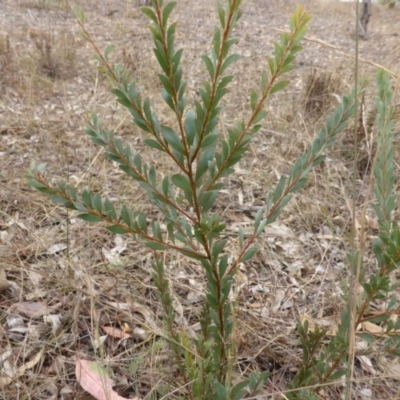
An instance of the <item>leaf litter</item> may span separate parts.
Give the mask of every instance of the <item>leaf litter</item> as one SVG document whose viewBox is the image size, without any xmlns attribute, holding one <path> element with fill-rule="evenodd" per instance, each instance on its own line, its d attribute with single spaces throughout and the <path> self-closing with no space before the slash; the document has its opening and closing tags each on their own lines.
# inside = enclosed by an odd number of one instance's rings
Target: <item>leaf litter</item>
<svg viewBox="0 0 400 400">
<path fill-rule="evenodd" d="M 72 182 L 88 185 L 110 197 L 122 192 L 121 201 L 130 201 L 143 211 L 150 210 L 146 200 L 129 182 L 120 181 L 122 174 L 113 166 L 104 164 L 96 150 L 91 149 L 83 132 L 86 111 L 97 111 L 117 134 L 130 140 L 145 157 L 152 157 L 142 144 L 144 136 L 136 131 L 133 136 L 127 117 L 119 112 L 91 60 L 92 50 L 76 36 L 77 25 L 66 8 L 50 5 L 41 9 L 36 1 L 20 3 L 8 1 L 2 3 L 0 44 L 8 34 L 12 56 L 4 69 L 8 82 L 0 81 L 5 96 L 0 99 L 0 151 L 3 163 L 0 179 L 0 202 L 3 213 L 0 220 L 0 276 L 1 316 L 6 323 L 0 327 L 0 382 L 7 397 L 15 399 L 16 385 L 23 385 L 39 398 L 73 398 L 81 394 L 73 379 L 80 382 L 74 368 L 99 389 L 103 377 L 114 396 L 112 383 L 102 369 L 82 370 L 94 356 L 94 343 L 111 361 L 115 383 L 127 388 L 124 399 L 158 390 L 158 382 L 171 374 L 170 356 L 163 335 L 160 311 L 149 274 L 150 254 L 131 240 L 105 233 L 98 227 L 88 226 L 28 191 L 22 177 L 32 158 L 48 162 L 54 177 L 70 177 Z M 262 369 L 274 369 L 273 390 L 285 388 L 287 376 L 297 369 L 301 359 L 295 332 L 295 316 L 306 315 L 310 322 L 329 329 L 329 334 L 335 334 L 340 287 L 337 283 L 346 274 L 345 259 L 349 214 L 339 197 L 351 192 L 351 181 L 346 179 L 350 168 L 337 153 L 324 166 L 325 171 L 315 171 L 309 187 L 295 198 L 280 220 L 267 227 L 259 243 L 261 249 L 255 258 L 241 267 L 236 286 L 239 305 L 238 354 L 244 369 L 253 361 Z M 229 242 L 227 249 L 234 257 L 237 250 L 237 232 L 240 225 L 249 235 L 256 211 L 263 203 L 266 193 L 310 141 L 312 130 L 319 122 L 303 114 L 301 92 L 305 76 L 312 67 L 341 74 L 346 86 L 351 80 L 351 62 L 326 48 L 308 42 L 300 57 L 298 73 L 293 75 L 293 86 L 270 104 L 268 125 L 252 143 L 251 156 L 238 165 L 237 172 L 227 183 L 217 206 L 227 221 Z M 121 0 L 89 1 L 86 5 L 90 28 L 102 48 L 111 43 L 117 43 L 116 57 L 133 70 L 141 85 L 154 97 L 158 94 L 147 22 L 136 9 L 127 8 L 127 2 Z M 235 33 L 239 38 L 238 51 L 245 57 L 236 67 L 231 98 L 224 112 L 229 121 L 242 115 L 250 83 L 260 78 L 257 66 L 265 66 L 266 54 L 277 37 L 274 28 L 283 28 L 296 2 L 258 2 L 251 0 L 244 5 L 244 15 Z M 189 5 L 185 0 L 177 6 L 177 42 L 185 49 L 184 69 L 190 79 L 188 99 L 196 97 L 195 87 L 205 78 L 204 69 L 196 54 L 207 51 L 217 17 L 209 11 L 215 7 L 212 0 Z M 179 258 L 167 261 L 174 301 L 183 328 L 196 333 L 197 315 L 201 308 L 204 282 L 197 266 Z M 347 28 L 353 19 L 345 5 L 335 5 L 329 15 L 321 2 L 304 1 L 314 15 L 310 34 L 349 52 L 353 51 L 354 41 Z M 376 62 L 383 58 L 396 60 L 396 17 L 382 9 L 374 17 L 371 42 L 360 44 L 360 55 Z M 47 66 L 40 62 L 42 43 L 54 43 Z M 398 365 L 386 359 L 384 370 L 398 377 Z M 155 158 L 156 167 L 169 173 L 171 166 Z M 166 108 L 161 103 L 154 106 L 168 124 Z M 364 372 L 370 375 L 381 371 L 365 362 Z M 366 332 L 379 334 L 379 326 L 363 325 Z M 376 229 L 374 217 L 368 216 L 371 237 Z M 107 334 L 96 337 L 96 329 L 101 329 Z M 107 14 L 118 8 L 117 18 Z M 54 36 L 48 35 L 49 27 L 54 27 Z M 365 72 L 371 74 L 374 70 L 366 65 Z M 199 17 L 203 23 L 192 29 Z M 53 61 L 55 76 L 49 76 Z"/>
</svg>

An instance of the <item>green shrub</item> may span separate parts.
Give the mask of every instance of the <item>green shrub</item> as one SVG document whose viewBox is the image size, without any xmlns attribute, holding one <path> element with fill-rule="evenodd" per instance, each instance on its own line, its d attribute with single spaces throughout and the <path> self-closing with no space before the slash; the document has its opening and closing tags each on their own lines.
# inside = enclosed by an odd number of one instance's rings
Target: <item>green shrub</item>
<svg viewBox="0 0 400 400">
<path fill-rule="evenodd" d="M 234 173 L 234 167 L 244 156 L 252 139 L 257 133 L 266 114 L 265 105 L 270 96 L 286 87 L 290 83 L 282 77 L 295 68 L 295 56 L 302 48 L 299 43 L 305 34 L 310 16 L 300 5 L 290 19 L 290 31 L 281 34 L 279 42 L 275 44 L 275 56 L 268 58 L 268 69 L 261 73 L 261 87 L 251 91 L 249 116 L 229 129 L 225 140 L 220 129 L 220 118 L 223 100 L 233 76 L 227 74 L 230 65 L 240 58 L 230 51 L 237 41 L 231 34 L 240 16 L 240 0 L 228 0 L 225 7 L 217 1 L 220 28 L 215 29 L 210 53 L 202 57 L 210 79 L 199 88 L 200 98 L 188 106 L 185 96 L 186 85 L 181 64 L 182 50 L 175 50 L 175 23 L 169 24 L 169 17 L 176 3 L 153 0 L 153 7 L 141 9 L 152 22 L 150 29 L 155 44 L 154 52 L 162 71 L 158 76 L 162 86 L 161 95 L 175 117 L 175 125 L 164 126 L 152 109 L 150 98 L 145 97 L 121 66 L 110 63 L 111 45 L 101 54 L 85 27 L 83 11 L 76 10 L 83 36 L 92 44 L 104 71 L 114 83 L 113 92 L 118 102 L 130 112 L 134 124 L 147 134 L 145 145 L 171 160 L 175 166 L 175 173 L 162 178 L 154 165 L 149 164 L 130 146 L 102 127 L 100 120 L 95 114 L 86 130 L 92 141 L 105 149 L 105 156 L 115 162 L 146 194 L 148 199 L 164 218 L 158 221 L 125 205 L 116 209 L 110 200 L 88 190 L 80 192 L 66 182 L 51 183 L 44 174 L 45 166 L 32 164 L 29 173 L 29 185 L 48 195 L 54 202 L 79 212 L 78 216 L 88 222 L 105 222 L 110 232 L 134 237 L 153 253 L 153 278 L 163 310 L 165 331 L 175 358 L 185 396 L 190 399 L 237 399 L 255 396 L 261 389 L 268 376 L 267 372 L 254 372 L 234 385 L 232 381 L 233 366 L 236 360 L 234 339 L 236 302 L 231 294 L 233 281 L 239 265 L 251 259 L 257 251 L 256 241 L 266 226 L 276 220 L 283 208 L 306 183 L 309 171 L 324 161 L 326 149 L 333 144 L 355 112 L 357 102 L 364 89 L 364 84 L 346 95 L 307 150 L 293 165 L 286 177 L 282 175 L 276 187 L 266 194 L 265 205 L 256 215 L 252 234 L 245 237 L 243 229 L 238 232 L 240 247 L 237 259 L 230 259 L 225 251 L 227 241 L 224 237 L 226 226 L 220 215 L 213 210 L 225 178 Z M 325 331 L 309 331 L 307 323 L 297 325 L 304 356 L 302 365 L 292 383 L 293 390 L 285 395 L 291 399 L 316 399 L 322 386 L 346 374 L 344 363 L 352 358 L 350 337 L 360 323 L 367 319 L 383 321 L 386 332 L 396 331 L 400 325 L 390 319 L 391 311 L 399 306 L 394 299 L 388 302 L 387 312 L 374 319 L 365 315 L 371 301 L 386 298 L 398 286 L 390 284 L 389 275 L 399 263 L 400 231 L 390 218 L 395 205 L 393 192 L 393 157 L 390 115 L 392 95 L 389 79 L 383 72 L 378 73 L 379 97 L 377 101 L 379 132 L 379 147 L 375 165 L 376 193 L 377 200 L 374 207 L 379 219 L 381 233 L 374 245 L 378 265 L 375 273 L 367 280 L 360 254 L 356 252 L 348 257 L 355 276 L 352 286 L 358 282 L 365 290 L 356 305 L 348 298 L 349 309 L 343 311 L 337 335 L 327 342 Z M 193 342 L 182 330 L 177 329 L 169 284 L 164 268 L 164 253 L 172 257 L 176 253 L 195 260 L 202 268 L 207 285 L 204 306 L 200 318 L 201 332 Z M 385 337 L 381 336 L 379 342 L 384 350 L 398 355 L 400 341 L 396 335 Z M 378 339 L 364 332 L 363 337 L 372 345 Z M 360 352 L 368 355 L 372 348 Z"/>
</svg>

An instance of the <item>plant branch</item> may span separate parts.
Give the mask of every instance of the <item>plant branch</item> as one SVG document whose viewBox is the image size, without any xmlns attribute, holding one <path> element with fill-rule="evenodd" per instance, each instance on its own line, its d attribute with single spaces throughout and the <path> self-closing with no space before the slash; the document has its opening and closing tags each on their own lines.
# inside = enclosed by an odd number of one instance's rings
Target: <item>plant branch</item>
<svg viewBox="0 0 400 400">
<path fill-rule="evenodd" d="M 128 233 L 138 236 L 145 240 L 164 246 L 169 249 L 174 250 L 192 257 L 199 259 L 207 259 L 206 255 L 184 248 L 183 248 L 161 240 L 153 236 L 149 235 L 141 230 L 134 229 L 126 224 L 121 222 L 120 220 L 116 220 L 105 215 L 92 208 L 85 205 L 85 212 L 104 221 L 105 222 L 117 226 Z M 83 207 L 83 204 L 78 202 L 66 193 L 55 187 L 51 186 L 41 174 L 37 173 L 34 177 L 35 181 L 37 182 L 49 191 L 51 191 L 53 196 L 57 196 L 63 199 L 73 206 L 77 210 L 81 211 L 81 207 L 79 208 L 75 205 L 79 204 Z"/>
<path fill-rule="evenodd" d="M 128 156 L 117 146 L 114 141 L 109 139 L 102 130 L 100 126 L 90 125 L 97 136 L 99 136 L 103 144 L 100 144 L 104 147 L 114 155 L 118 157 L 120 163 L 133 172 L 135 176 L 135 180 L 146 183 L 153 191 L 156 194 L 160 197 L 169 205 L 178 211 L 182 215 L 195 224 L 198 225 L 198 220 L 196 219 L 190 214 L 180 207 L 167 196 L 166 196 L 148 181 L 147 177 L 141 173 L 138 169 L 134 167 L 130 161 Z M 131 154 L 129 150 L 128 155 Z"/>
<path fill-rule="evenodd" d="M 232 161 L 238 151 L 243 145 L 246 136 L 250 134 L 251 128 L 262 109 L 266 100 L 269 96 L 273 88 L 276 87 L 275 83 L 279 76 L 283 73 L 285 68 L 289 69 L 292 58 L 294 61 L 294 52 L 299 50 L 294 47 L 305 34 L 305 26 L 310 18 L 309 14 L 299 7 L 299 14 L 294 22 L 286 44 L 276 64 L 275 70 L 272 71 L 272 75 L 268 84 L 261 98 L 252 113 L 246 125 L 241 127 L 241 131 L 236 132 L 238 136 L 235 145 L 229 149 L 229 155 L 224 160 L 218 171 L 206 186 L 208 191 L 221 177 Z"/>
<path fill-rule="evenodd" d="M 154 128 L 152 121 L 148 120 L 141 107 L 132 100 L 126 92 L 127 88 L 127 84 L 122 78 L 118 77 L 113 67 L 102 53 L 87 30 L 82 22 L 78 21 L 79 24 L 82 29 L 83 33 L 83 37 L 90 43 L 99 59 L 107 70 L 108 74 L 115 82 L 122 89 L 126 99 L 129 101 L 130 105 L 140 117 L 144 122 L 150 134 L 157 139 L 157 140 L 163 148 L 163 149 L 170 157 L 180 168 L 184 173 L 189 174 L 189 171 L 178 160 L 170 149 L 167 143 L 159 138 Z M 181 123 L 180 125 L 181 129 L 183 129 Z"/>
<path fill-rule="evenodd" d="M 236 10 L 240 1 L 236 0 L 232 0 L 232 4 L 230 5 L 229 14 L 225 25 L 223 28 L 222 40 L 221 44 L 217 58 L 217 63 L 213 78 L 212 78 L 210 94 L 209 102 L 208 106 L 204 115 L 203 122 L 200 131 L 199 142 L 195 150 L 191 159 L 192 163 L 196 159 L 198 155 L 205 136 L 205 130 L 210 120 L 211 113 L 213 106 L 217 90 L 218 83 L 220 78 L 220 74 L 221 68 L 223 64 L 224 58 L 224 54 L 226 51 L 226 45 L 233 27 L 233 22 Z"/>
</svg>

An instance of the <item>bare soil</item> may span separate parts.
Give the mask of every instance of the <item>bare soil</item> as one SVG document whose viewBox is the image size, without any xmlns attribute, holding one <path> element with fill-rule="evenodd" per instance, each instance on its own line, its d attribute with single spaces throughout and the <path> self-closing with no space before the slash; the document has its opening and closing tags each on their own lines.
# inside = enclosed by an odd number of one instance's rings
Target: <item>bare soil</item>
<svg viewBox="0 0 400 400">
<path fill-rule="evenodd" d="M 151 253 L 129 238 L 116 238 L 98 225 L 88 225 L 27 186 L 24 175 L 32 161 L 47 163 L 47 175 L 96 191 L 116 202 L 126 203 L 138 210 L 153 212 L 141 190 L 93 146 L 83 130 L 92 113 L 98 113 L 106 129 L 112 129 L 165 174 L 173 167 L 143 145 L 144 134 L 132 125 L 128 114 L 114 101 L 108 81 L 98 71 L 92 48 L 79 35 L 79 28 L 68 1 L 22 0 L 0 0 L 0 399 L 90 399 L 75 378 L 75 360 L 101 358 L 112 373 L 118 393 L 127 398 L 177 398 L 168 346 L 162 335 L 161 315 L 150 273 Z M 345 132 L 322 167 L 312 172 L 308 186 L 296 195 L 277 223 L 267 228 L 260 241 L 261 250 L 253 260 L 242 267 L 236 284 L 239 290 L 238 374 L 245 374 L 255 366 L 272 371 L 264 392 L 267 398 L 279 398 L 302 360 L 294 325 L 298 317 L 334 330 L 343 305 L 341 283 L 347 276 L 346 252 L 350 249 L 353 153 L 351 129 Z M 218 208 L 227 223 L 231 255 L 237 254 L 237 226 L 251 227 L 257 207 L 310 142 L 328 114 L 354 83 L 355 24 L 354 4 L 320 0 L 301 2 L 314 15 L 288 89 L 270 100 L 268 116 L 247 157 L 238 166 L 218 201 Z M 132 0 L 80 1 L 87 18 L 86 26 L 100 48 L 116 43 L 113 61 L 122 62 L 152 101 L 152 105 L 165 124 L 173 120 L 159 93 L 161 87 L 147 20 Z M 249 89 L 260 86 L 260 76 L 281 30 L 288 28 L 288 15 L 295 10 L 295 1 L 245 0 L 242 5 L 243 15 L 234 34 L 240 39 L 235 51 L 243 57 L 231 70 L 236 77 L 224 102 L 223 118 L 227 128 L 249 114 Z M 178 22 L 176 47 L 184 48 L 183 66 L 188 85 L 188 102 L 198 96 L 197 87 L 208 76 L 199 56 L 207 52 L 218 20 L 213 0 L 194 1 L 180 0 L 172 18 Z M 373 103 L 376 65 L 389 69 L 394 77 L 400 77 L 400 7 L 392 9 L 374 4 L 368 40 L 359 42 L 359 75 L 366 75 L 371 83 L 364 100 L 368 111 Z M 195 332 L 204 278 L 198 266 L 180 258 L 167 260 L 178 320 L 184 330 Z M 371 357 L 370 367 L 357 360 L 353 398 L 397 399 L 400 370 L 396 361 Z M 357 219 L 370 194 L 367 145 L 361 142 L 359 171 L 357 177 Z M 365 261 L 374 267 L 370 243 L 376 233 L 374 213 L 368 211 Z M 328 389 L 324 398 L 341 398 L 342 385 Z"/>
</svg>

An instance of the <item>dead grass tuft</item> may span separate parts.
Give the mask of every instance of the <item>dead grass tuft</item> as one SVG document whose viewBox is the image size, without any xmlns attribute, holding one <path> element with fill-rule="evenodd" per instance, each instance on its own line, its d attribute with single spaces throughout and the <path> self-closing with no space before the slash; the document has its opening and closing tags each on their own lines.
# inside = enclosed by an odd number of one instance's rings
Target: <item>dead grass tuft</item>
<svg viewBox="0 0 400 400">
<path fill-rule="evenodd" d="M 76 60 L 76 45 L 74 36 L 70 33 L 66 32 L 62 32 L 56 36 L 52 33 L 29 29 L 28 35 L 35 47 L 36 52 L 32 56 L 36 63 L 38 72 L 52 79 L 61 78 L 67 78 L 73 76 L 74 72 L 74 67 Z"/>
<path fill-rule="evenodd" d="M 338 74 L 327 70 L 323 70 L 314 67 L 308 74 L 305 79 L 304 92 L 304 111 L 305 117 L 318 119 L 323 116 L 331 109 L 333 105 L 337 105 L 341 95 L 341 89 L 343 85 L 342 80 Z"/>
<path fill-rule="evenodd" d="M 69 0 L 27 0 L 19 4 L 20 8 L 25 8 L 42 11 L 42 10 L 47 11 L 60 8 L 67 8 L 71 5 Z"/>
<path fill-rule="evenodd" d="M 15 78 L 15 54 L 13 54 L 13 50 L 10 43 L 10 37 L 8 33 L 0 33 L 0 72 L 1 70 L 0 77 L 0 85 L 4 85 L 8 82 L 12 82 Z"/>
</svg>

